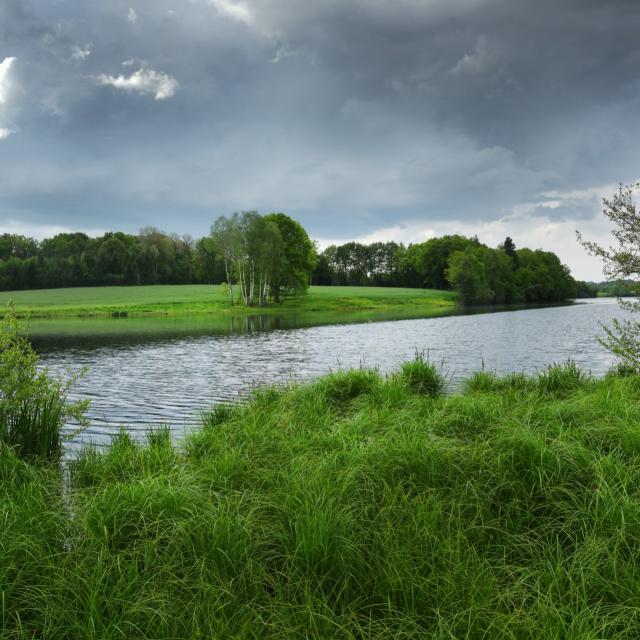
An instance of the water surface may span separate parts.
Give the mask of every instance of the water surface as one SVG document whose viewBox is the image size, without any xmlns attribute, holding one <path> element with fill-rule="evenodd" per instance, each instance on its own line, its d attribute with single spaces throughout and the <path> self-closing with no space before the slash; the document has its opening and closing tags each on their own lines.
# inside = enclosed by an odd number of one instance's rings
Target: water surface
<svg viewBox="0 0 640 640">
<path fill-rule="evenodd" d="M 35 326 L 34 343 L 43 364 L 56 374 L 87 367 L 87 373 L 74 390 L 74 397 L 91 398 L 90 427 L 80 438 L 105 444 L 121 425 L 135 433 L 143 433 L 149 425 L 167 422 L 178 437 L 195 424 L 201 411 L 220 401 L 237 400 L 254 385 L 306 380 L 339 368 L 365 366 L 378 368 L 383 373 L 393 371 L 418 351 L 441 363 L 454 391 L 465 378 L 482 367 L 500 374 L 517 371 L 535 373 L 546 365 L 571 358 L 595 376 L 602 376 L 613 363 L 613 358 L 595 339 L 603 333 L 599 323 L 622 315 L 614 299 L 599 299 L 568 306 L 445 317 L 317 326 L 299 326 L 306 321 L 273 317 L 262 319 L 177 321 L 161 320 L 151 330 L 147 319 L 136 328 L 119 320 L 108 321 L 98 332 L 80 321 L 65 323 L 66 332 Z"/>
</svg>

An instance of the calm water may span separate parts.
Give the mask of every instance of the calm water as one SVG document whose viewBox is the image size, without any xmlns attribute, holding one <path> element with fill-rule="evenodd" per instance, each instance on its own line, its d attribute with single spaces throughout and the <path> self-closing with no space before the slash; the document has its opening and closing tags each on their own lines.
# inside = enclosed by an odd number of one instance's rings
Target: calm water
<svg viewBox="0 0 640 640">
<path fill-rule="evenodd" d="M 547 364 L 572 359 L 596 376 L 603 375 L 614 360 L 594 339 L 602 332 L 598 324 L 622 315 L 614 299 L 603 299 L 570 306 L 449 317 L 296 328 L 272 328 L 274 323 L 285 326 L 282 321 L 253 321 L 229 327 L 212 326 L 210 331 L 202 320 L 191 330 L 183 324 L 167 325 L 161 333 L 138 330 L 129 335 L 119 335 L 126 325 L 115 325 L 118 330 L 91 337 L 78 330 L 75 335 L 41 337 L 33 340 L 43 364 L 56 374 L 87 367 L 87 373 L 76 387 L 74 397 L 91 398 L 90 426 L 81 439 L 105 444 L 121 424 L 134 432 L 143 433 L 149 424 L 168 423 L 179 437 L 196 422 L 199 412 L 217 402 L 237 399 L 254 385 L 308 379 L 339 368 L 366 366 L 379 368 L 383 372 L 392 371 L 419 351 L 427 351 L 432 359 L 442 363 L 453 390 L 473 372 L 481 368 L 502 373 L 515 371 L 536 372 Z"/>
</svg>

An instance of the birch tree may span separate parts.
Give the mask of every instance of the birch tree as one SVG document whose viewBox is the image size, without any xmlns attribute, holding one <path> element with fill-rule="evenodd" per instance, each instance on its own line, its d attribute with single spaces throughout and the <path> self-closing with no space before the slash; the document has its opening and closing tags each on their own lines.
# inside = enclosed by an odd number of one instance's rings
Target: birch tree
<svg viewBox="0 0 640 640">
<path fill-rule="evenodd" d="M 234 280 L 234 272 L 238 255 L 241 251 L 239 215 L 236 213 L 230 218 L 223 216 L 218 217 L 212 226 L 211 231 L 211 235 L 217 250 L 223 258 L 224 265 L 227 284 L 227 289 L 228 301 L 231 306 L 234 302 L 234 292 L 233 288 Z"/>
<path fill-rule="evenodd" d="M 221 217 L 216 220 L 212 228 L 212 236 L 220 253 L 223 257 L 228 285 L 229 303 L 233 303 L 233 284 L 236 284 L 242 304 L 247 307 L 255 305 L 265 306 L 269 298 L 273 293 L 273 283 L 280 278 L 285 264 L 283 242 L 278 225 L 253 211 L 247 211 L 240 213 L 236 213 L 229 218 Z"/>
</svg>

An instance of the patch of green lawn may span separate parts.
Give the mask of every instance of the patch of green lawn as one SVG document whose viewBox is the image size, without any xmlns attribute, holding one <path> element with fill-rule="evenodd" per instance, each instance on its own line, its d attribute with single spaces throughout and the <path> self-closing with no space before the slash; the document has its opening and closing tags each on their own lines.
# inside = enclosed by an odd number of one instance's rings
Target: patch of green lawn
<svg viewBox="0 0 640 640">
<path fill-rule="evenodd" d="M 229 307 L 223 287 L 207 285 L 153 285 L 155 286 L 75 288 L 5 292 L 0 293 L 0 305 L 14 304 L 18 315 L 36 318 L 110 316 L 115 315 L 145 315 L 170 316 L 198 314 L 221 314 L 236 315 L 299 312 L 342 312 L 398 310 L 422 310 L 426 313 L 455 306 L 455 295 L 451 292 L 421 289 L 362 287 L 311 287 L 307 294 L 299 297 L 288 299 L 281 305 L 272 304 L 265 308 L 253 307 L 248 309 L 240 305 Z"/>
</svg>

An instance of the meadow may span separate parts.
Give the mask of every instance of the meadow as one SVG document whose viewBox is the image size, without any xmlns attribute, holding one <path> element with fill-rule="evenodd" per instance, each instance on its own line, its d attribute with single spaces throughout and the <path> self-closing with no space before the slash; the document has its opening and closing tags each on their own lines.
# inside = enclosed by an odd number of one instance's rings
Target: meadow
<svg viewBox="0 0 640 640">
<path fill-rule="evenodd" d="M 335 312 L 340 313 L 370 311 L 410 310 L 428 313 L 456 306 L 454 292 L 426 289 L 367 287 L 339 287 L 317 286 L 311 287 L 306 295 L 287 299 L 281 304 L 247 308 L 237 305 L 229 307 L 226 298 L 226 294 L 221 285 L 148 285 L 150 286 L 94 287 L 0 292 L 0 307 L 6 307 L 11 301 L 15 306 L 17 315 L 37 318 L 137 316 L 168 316 L 218 314 L 230 315 Z"/>
<path fill-rule="evenodd" d="M 435 366 L 419 358 L 386 378 L 371 370 L 338 371 L 304 386 L 258 389 L 245 405 L 219 405 L 203 416 L 201 429 L 175 445 L 161 427 L 150 432 L 144 445 L 121 433 L 105 454 L 89 449 L 70 465 L 62 487 L 58 468 L 21 461 L 6 447 L 0 449 L 0 474 L 5 492 L 0 507 L 0 634 L 4 638 L 280 638 L 597 639 L 637 639 L 640 629 L 640 377 L 613 375 L 594 381 L 571 363 L 546 369 L 537 376 L 475 374 L 460 395 L 443 395 L 444 382 Z"/>
</svg>

